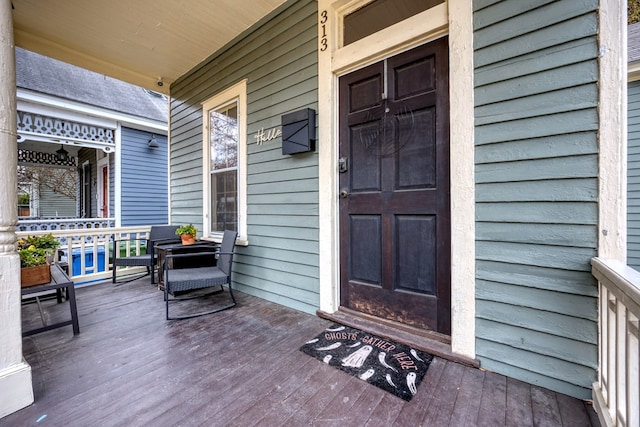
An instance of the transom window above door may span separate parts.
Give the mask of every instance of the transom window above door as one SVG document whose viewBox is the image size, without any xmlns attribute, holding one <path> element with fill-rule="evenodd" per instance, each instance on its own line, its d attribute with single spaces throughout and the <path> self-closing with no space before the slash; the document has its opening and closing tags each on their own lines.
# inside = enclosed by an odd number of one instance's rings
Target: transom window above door
<svg viewBox="0 0 640 427">
<path fill-rule="evenodd" d="M 343 21 L 343 46 L 348 45 L 381 30 L 444 2 L 444 0 L 375 0 L 362 7 L 344 16 Z"/>
</svg>

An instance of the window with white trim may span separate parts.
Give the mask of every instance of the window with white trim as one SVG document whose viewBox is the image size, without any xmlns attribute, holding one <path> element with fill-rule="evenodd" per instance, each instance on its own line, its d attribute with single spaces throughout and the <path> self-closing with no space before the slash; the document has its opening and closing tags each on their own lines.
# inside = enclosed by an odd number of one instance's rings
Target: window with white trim
<svg viewBox="0 0 640 427">
<path fill-rule="evenodd" d="M 243 81 L 215 96 L 203 104 L 204 165 L 203 169 L 204 199 L 203 235 L 212 239 L 220 238 L 225 229 L 238 231 L 240 241 L 246 238 L 246 81 Z"/>
</svg>

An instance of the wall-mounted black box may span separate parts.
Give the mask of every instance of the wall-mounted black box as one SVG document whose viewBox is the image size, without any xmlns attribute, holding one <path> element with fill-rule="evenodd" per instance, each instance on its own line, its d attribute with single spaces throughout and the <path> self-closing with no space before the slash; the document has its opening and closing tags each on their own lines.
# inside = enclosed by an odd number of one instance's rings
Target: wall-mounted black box
<svg viewBox="0 0 640 427">
<path fill-rule="evenodd" d="M 282 136 L 282 154 L 294 154 L 315 151 L 315 110 L 311 109 L 304 109 L 281 116 Z"/>
</svg>

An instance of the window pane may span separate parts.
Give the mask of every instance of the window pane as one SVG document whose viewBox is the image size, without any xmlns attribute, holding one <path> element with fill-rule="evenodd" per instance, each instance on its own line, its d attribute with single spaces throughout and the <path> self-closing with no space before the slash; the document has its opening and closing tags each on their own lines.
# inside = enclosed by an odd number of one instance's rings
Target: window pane
<svg viewBox="0 0 640 427">
<path fill-rule="evenodd" d="M 238 149 L 239 135 L 237 102 L 209 112 L 210 136 L 210 143 L 211 203 L 211 231 L 216 232 L 227 230 L 237 230 L 237 183 Z"/>
<path fill-rule="evenodd" d="M 343 25 L 344 29 L 343 45 L 347 45 L 388 27 L 412 16 L 444 2 L 444 0 L 376 0 L 344 17 Z"/>
<path fill-rule="evenodd" d="M 215 232 L 220 232 L 226 230 L 237 230 L 237 185 L 236 170 L 221 172 L 214 172 L 211 176 L 211 188 L 215 189 L 212 195 L 211 206 L 211 230 Z"/>
<path fill-rule="evenodd" d="M 237 155 L 238 151 L 239 130 L 238 127 L 237 107 L 235 104 L 218 110 L 211 110 L 209 113 L 210 137 L 210 166 L 211 170 L 218 170 L 233 167 L 237 167 L 238 161 Z"/>
</svg>

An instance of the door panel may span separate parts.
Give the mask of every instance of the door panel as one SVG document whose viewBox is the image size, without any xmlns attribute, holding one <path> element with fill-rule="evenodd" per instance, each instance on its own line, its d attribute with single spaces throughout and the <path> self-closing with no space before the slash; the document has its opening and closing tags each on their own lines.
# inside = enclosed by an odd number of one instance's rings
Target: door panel
<svg viewBox="0 0 640 427">
<path fill-rule="evenodd" d="M 340 78 L 340 157 L 345 158 L 347 167 L 340 173 L 340 197 L 341 305 L 372 315 L 448 334 L 450 330 L 450 249 L 448 79 L 447 39 L 443 38 L 359 70 Z"/>
<path fill-rule="evenodd" d="M 436 279 L 436 259 L 437 249 L 435 244 L 437 235 L 437 223 L 435 215 L 416 216 L 401 215 L 396 217 L 396 226 L 397 244 L 395 249 L 396 277 L 396 284 L 395 289 L 416 292 L 427 295 L 437 296 L 437 292 L 435 287 Z"/>
<path fill-rule="evenodd" d="M 350 219 L 350 229 L 353 236 L 353 243 L 351 253 L 351 265 L 350 267 L 352 279 L 372 285 L 380 286 L 382 282 L 382 271 L 381 236 L 381 217 L 378 215 L 353 215 Z M 368 240 L 359 240 L 357 236 L 369 236 Z"/>
<path fill-rule="evenodd" d="M 351 192 L 376 191 L 381 191 L 381 176 L 380 157 L 377 152 L 371 156 L 371 147 L 372 143 L 367 141 L 373 141 L 373 135 L 377 134 L 378 122 L 371 122 L 356 126 L 351 129 L 351 140 L 356 142 L 351 145 L 349 154 L 351 174 Z M 378 148 L 374 144 L 373 149 Z"/>
<path fill-rule="evenodd" d="M 435 108 L 429 108 L 424 110 L 398 115 L 399 128 L 396 171 L 397 175 L 396 181 L 398 189 L 425 188 L 434 188 L 436 184 L 436 179 L 435 157 L 436 153 L 435 132 Z"/>
</svg>

